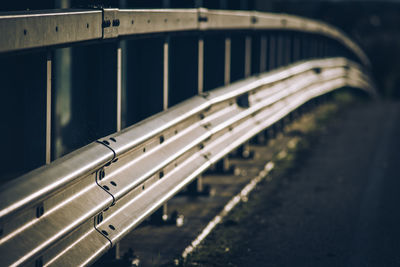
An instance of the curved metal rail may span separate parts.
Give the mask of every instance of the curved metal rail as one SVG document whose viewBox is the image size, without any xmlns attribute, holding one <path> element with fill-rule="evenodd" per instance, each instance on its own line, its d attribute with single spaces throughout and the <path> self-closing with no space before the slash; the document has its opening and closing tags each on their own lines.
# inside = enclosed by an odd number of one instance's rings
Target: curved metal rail
<svg viewBox="0 0 400 267">
<path fill-rule="evenodd" d="M 93 262 L 168 200 L 207 169 L 246 141 L 286 116 L 304 103 L 318 96 L 343 87 L 355 87 L 373 95 L 375 91 L 368 75 L 369 60 L 360 48 L 342 32 L 324 23 L 291 15 L 265 13 L 250 11 L 225 11 L 224 10 L 193 9 L 128 10 L 116 9 L 43 11 L 0 14 L 0 53 L 40 48 L 54 48 L 90 41 L 100 42 L 106 39 L 123 39 L 127 37 L 153 34 L 192 31 L 248 31 L 283 30 L 309 33 L 330 38 L 354 54 L 358 63 L 342 58 L 330 58 L 300 62 L 239 81 L 193 97 L 165 111 L 112 135 L 100 139 L 66 156 L 22 176 L 0 187 L 0 254 L 3 265 L 87 265 Z M 51 63 L 47 75 L 51 81 Z"/>
<path fill-rule="evenodd" d="M 43 265 L 87 265 L 93 262 L 148 216 L 213 164 L 256 134 L 278 121 L 307 101 L 336 89 L 349 86 L 374 94 L 372 84 L 361 66 L 344 58 L 329 58 L 298 63 L 272 72 L 249 78 L 195 97 L 113 135 L 105 137 L 50 164 L 24 175 L 0 188 L 0 224 L 1 228 L 0 253 L 4 265 L 36 264 Z"/>
<path fill-rule="evenodd" d="M 297 31 L 316 34 L 336 40 L 352 51 L 365 66 L 370 64 L 368 58 L 360 48 L 340 30 L 323 22 L 286 14 L 279 14 L 251 11 L 241 11 L 211 10 L 201 8 L 197 9 L 153 9 L 147 10 L 114 9 L 92 10 L 67 10 L 14 13 L 0 14 L 0 31 L 3 35 L 0 39 L 0 53 L 48 46 L 65 45 L 77 42 L 88 41 L 98 41 L 106 39 L 137 35 L 172 32 L 187 31 L 230 30 L 280 30 Z"/>
</svg>

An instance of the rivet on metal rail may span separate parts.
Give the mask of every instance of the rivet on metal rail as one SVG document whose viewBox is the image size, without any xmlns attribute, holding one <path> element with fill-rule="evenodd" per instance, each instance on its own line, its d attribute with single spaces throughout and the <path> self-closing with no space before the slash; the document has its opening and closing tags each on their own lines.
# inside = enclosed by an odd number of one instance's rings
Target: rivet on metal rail
<svg viewBox="0 0 400 267">
<path fill-rule="evenodd" d="M 114 19 L 112 23 L 113 28 L 114 27 L 118 27 L 120 24 L 120 20 L 118 19 Z"/>
<path fill-rule="evenodd" d="M 110 20 L 106 20 L 102 22 L 102 28 L 106 28 L 111 27 L 111 21 Z"/>
<path fill-rule="evenodd" d="M 205 124 L 202 126 L 206 129 L 209 129 L 212 125 L 210 122 Z"/>
<path fill-rule="evenodd" d="M 120 25 L 120 21 L 118 17 L 118 9 L 114 8 L 107 8 L 103 9 L 103 21 L 102 25 L 103 31 L 103 39 L 114 38 L 118 37 L 118 28 Z"/>
<path fill-rule="evenodd" d="M 208 153 L 202 153 L 203 157 L 207 160 L 211 160 L 210 159 L 212 155 L 210 152 L 206 152 Z"/>
<path fill-rule="evenodd" d="M 199 22 L 208 22 L 208 17 L 204 16 L 199 16 L 198 19 Z"/>
</svg>

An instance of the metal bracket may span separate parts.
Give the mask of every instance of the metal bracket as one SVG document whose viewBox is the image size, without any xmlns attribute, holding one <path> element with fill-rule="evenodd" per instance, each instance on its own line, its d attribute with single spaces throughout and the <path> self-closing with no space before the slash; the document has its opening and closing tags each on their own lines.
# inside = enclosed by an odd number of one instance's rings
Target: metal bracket
<svg viewBox="0 0 400 267">
<path fill-rule="evenodd" d="M 102 230 L 98 228 L 97 229 L 97 225 L 101 223 L 103 220 L 103 212 L 100 213 L 94 217 L 94 227 L 97 232 L 107 239 L 110 243 L 111 247 L 113 246 L 113 242 L 111 240 L 108 236 L 108 232 L 104 231 L 106 230 Z"/>
<path fill-rule="evenodd" d="M 103 39 L 116 38 L 118 37 L 118 28 L 120 24 L 120 21 L 118 17 L 118 10 L 120 9 L 114 8 L 106 8 L 108 9 L 103 9 L 103 18 L 102 25 L 103 35 Z"/>
</svg>

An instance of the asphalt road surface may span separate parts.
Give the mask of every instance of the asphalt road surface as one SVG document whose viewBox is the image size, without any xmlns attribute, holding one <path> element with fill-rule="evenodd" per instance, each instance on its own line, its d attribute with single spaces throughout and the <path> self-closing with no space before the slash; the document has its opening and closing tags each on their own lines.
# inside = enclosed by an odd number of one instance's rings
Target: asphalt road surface
<svg viewBox="0 0 400 267">
<path fill-rule="evenodd" d="M 318 141 L 304 159 L 301 166 L 282 180 L 268 185 L 269 189 L 264 192 L 259 192 L 258 201 L 263 204 L 256 205 L 246 219 L 241 220 L 236 227 L 247 228 L 246 232 L 240 238 L 229 250 L 228 256 L 214 255 L 214 259 L 199 260 L 196 264 L 203 266 L 324 266 L 400 266 L 400 103 L 382 101 L 365 103 L 351 108 L 343 114 L 320 136 Z M 219 238 L 218 232 L 210 238 L 212 243 Z"/>
</svg>

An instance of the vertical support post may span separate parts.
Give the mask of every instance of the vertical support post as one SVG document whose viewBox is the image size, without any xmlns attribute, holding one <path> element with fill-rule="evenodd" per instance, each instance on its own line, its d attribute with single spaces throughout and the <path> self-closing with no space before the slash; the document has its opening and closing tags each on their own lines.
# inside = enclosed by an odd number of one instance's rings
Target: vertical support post
<svg viewBox="0 0 400 267">
<path fill-rule="evenodd" d="M 121 258 L 120 246 L 120 242 L 117 242 L 114 246 L 115 255 L 115 259 L 120 260 Z"/>
<path fill-rule="evenodd" d="M 204 39 L 203 37 L 199 37 L 198 44 L 198 93 L 199 95 L 203 92 L 204 88 Z M 201 192 L 202 192 L 202 177 L 200 174 L 195 181 L 196 185 L 196 193 Z"/>
<path fill-rule="evenodd" d="M 163 58 L 164 56 L 163 63 L 163 110 L 169 109 L 168 108 L 169 86 L 169 39 L 170 39 L 168 35 L 165 39 L 163 49 Z"/>
<path fill-rule="evenodd" d="M 122 113 L 122 50 L 119 43 L 118 42 L 117 55 L 117 112 L 116 117 L 117 115 L 116 122 L 116 127 L 117 132 L 121 131 Z"/>
<path fill-rule="evenodd" d="M 163 52 L 163 58 L 164 56 L 163 63 L 163 110 L 167 110 L 168 109 L 169 101 L 169 44 L 170 38 L 171 37 L 167 36 L 164 41 Z M 162 211 L 162 220 L 165 221 L 168 219 L 168 213 L 167 204 L 166 202 L 163 206 Z"/>
<path fill-rule="evenodd" d="M 224 76 L 224 84 L 227 85 L 230 83 L 231 62 L 231 38 L 227 37 L 226 39 L 225 37 L 225 66 L 224 71 L 225 69 Z"/>
<path fill-rule="evenodd" d="M 48 165 L 51 161 L 51 123 L 52 101 L 52 52 L 48 50 L 46 62 L 47 61 L 46 94 L 46 157 L 45 161 Z"/>
<path fill-rule="evenodd" d="M 197 179 L 197 192 L 203 192 L 204 188 L 203 183 L 203 176 L 201 175 L 199 175 Z"/>
<path fill-rule="evenodd" d="M 245 71 L 244 76 L 245 78 L 250 76 L 251 74 L 251 44 L 252 40 L 251 36 L 246 36 L 245 41 Z"/>
<path fill-rule="evenodd" d="M 119 42 L 119 47 L 121 50 L 121 129 L 126 127 L 127 125 L 127 94 L 127 86 L 128 60 L 128 51 L 127 46 L 128 48 L 127 42 L 126 40 L 122 40 L 120 41 Z"/>
<path fill-rule="evenodd" d="M 166 222 L 168 219 L 168 204 L 166 203 L 164 203 L 162 209 L 162 215 L 163 213 L 162 217 L 162 221 Z"/>
<path fill-rule="evenodd" d="M 203 92 L 204 88 L 204 38 L 202 37 L 200 37 L 198 41 L 198 94 L 200 94 Z"/>
<path fill-rule="evenodd" d="M 205 196 L 209 194 L 209 188 L 208 186 L 204 187 L 203 182 L 203 176 L 201 175 L 199 175 L 193 182 L 188 185 L 187 190 L 188 195 L 194 197 L 201 196 Z"/>
<path fill-rule="evenodd" d="M 267 68 L 266 69 L 267 55 L 267 39 L 265 35 L 262 35 L 260 41 L 260 73 L 261 73 L 265 72 Z"/>
</svg>

